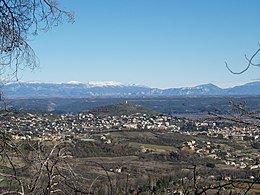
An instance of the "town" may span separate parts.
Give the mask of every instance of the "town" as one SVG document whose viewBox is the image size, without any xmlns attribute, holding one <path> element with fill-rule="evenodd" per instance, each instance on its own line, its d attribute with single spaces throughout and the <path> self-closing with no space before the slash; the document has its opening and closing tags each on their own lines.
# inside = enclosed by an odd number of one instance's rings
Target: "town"
<svg viewBox="0 0 260 195">
<path fill-rule="evenodd" d="M 180 150 L 187 149 L 194 153 L 196 153 L 200 156 L 206 156 L 217 160 L 221 160 L 224 164 L 240 168 L 246 168 L 255 169 L 260 168 L 260 157 L 259 152 L 245 153 L 241 152 L 240 154 L 235 150 L 226 147 L 216 142 L 207 141 L 207 138 L 217 138 L 221 140 L 230 140 L 233 142 L 242 142 L 247 145 L 254 144 L 255 148 L 259 150 L 259 128 L 252 126 L 243 125 L 226 121 L 222 121 L 212 118 L 201 120 L 182 119 L 169 115 L 136 113 L 128 115 L 100 115 L 93 113 L 65 114 L 58 115 L 50 112 L 36 113 L 23 111 L 15 113 L 11 112 L 3 114 L 0 125 L 2 129 L 6 129 L 12 135 L 15 140 L 24 140 L 28 139 L 35 140 L 58 140 L 67 139 L 98 140 L 103 141 L 109 144 L 115 141 L 106 137 L 112 132 L 133 131 L 149 131 L 161 133 L 176 133 L 196 137 L 204 136 L 206 140 L 197 142 L 192 137 L 190 141 L 185 142 L 180 146 L 178 146 Z M 145 152 L 150 151 L 140 145 Z M 94 136 L 98 134 L 100 136 Z"/>
<path fill-rule="evenodd" d="M 170 194 L 184 194 L 183 187 L 191 192 L 195 189 L 193 184 L 196 178 L 197 185 L 201 184 L 201 190 L 205 191 L 205 185 L 213 194 L 222 190 L 224 194 L 230 191 L 252 190 L 258 192 L 258 185 L 260 165 L 259 148 L 260 150 L 259 127 L 250 125 L 237 123 L 212 116 L 201 119 L 182 118 L 171 115 L 158 113 L 138 105 L 122 103 L 117 105 L 99 107 L 92 111 L 73 114 L 61 114 L 45 111 L 32 111 L 2 110 L 0 114 L 1 142 L 3 151 L 2 160 L 2 166 L 4 173 L 1 181 L 8 181 L 9 175 L 5 173 L 13 172 L 19 174 L 18 178 L 30 186 L 32 181 L 37 181 L 42 175 L 41 182 L 48 181 L 58 183 L 67 189 L 67 180 L 77 181 L 77 189 L 93 190 L 93 194 L 116 190 L 116 194 L 125 193 L 132 194 L 152 192 L 154 190 L 159 193 Z M 55 173 L 60 177 L 49 180 L 44 177 Z M 130 186 L 123 187 L 126 179 Z M 247 188 L 241 187 L 247 183 L 251 184 Z M 212 186 L 216 186 L 217 191 L 211 190 Z M 3 182 L 1 190 L 6 188 Z M 230 187 L 222 189 L 221 185 Z M 92 188 L 95 182 L 96 187 Z"/>
<path fill-rule="evenodd" d="M 138 113 L 132 115 L 110 116 L 97 116 L 91 113 L 67 114 L 58 115 L 53 113 L 35 114 L 28 112 L 22 112 L 17 115 L 13 115 L 7 112 L 8 120 L 1 120 L 1 126 L 8 129 L 8 131 L 17 134 L 22 133 L 25 135 L 36 135 L 46 137 L 56 134 L 66 133 L 77 134 L 82 134 L 95 131 L 122 130 L 148 130 L 171 131 L 194 135 L 205 134 L 210 137 L 222 137 L 225 139 L 250 139 L 254 140 L 259 138 L 259 128 L 242 125 L 226 122 L 218 122 L 214 119 L 196 120 L 197 121 L 177 118 L 170 115 L 150 115 Z"/>
</svg>

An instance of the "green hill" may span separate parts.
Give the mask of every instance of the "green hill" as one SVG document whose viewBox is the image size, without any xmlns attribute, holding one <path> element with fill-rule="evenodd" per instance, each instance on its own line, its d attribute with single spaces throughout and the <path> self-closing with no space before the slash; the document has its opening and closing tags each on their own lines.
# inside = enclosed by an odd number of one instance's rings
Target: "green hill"
<svg viewBox="0 0 260 195">
<path fill-rule="evenodd" d="M 101 106 L 94 109 L 88 112 L 100 116 L 104 116 L 108 115 L 112 116 L 131 115 L 137 114 L 137 113 L 141 114 L 145 114 L 149 115 L 158 114 L 158 113 L 150 109 L 143 107 L 139 105 L 133 104 L 124 103 L 120 103 L 120 104 L 109 105 L 105 106 Z"/>
</svg>

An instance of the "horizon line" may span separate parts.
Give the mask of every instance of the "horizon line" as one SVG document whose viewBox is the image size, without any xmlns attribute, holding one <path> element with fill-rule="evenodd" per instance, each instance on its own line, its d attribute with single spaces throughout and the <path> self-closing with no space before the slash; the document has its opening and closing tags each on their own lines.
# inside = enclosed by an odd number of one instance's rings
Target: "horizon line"
<svg viewBox="0 0 260 195">
<path fill-rule="evenodd" d="M 235 84 L 231 86 L 226 86 L 224 87 L 217 84 L 213 84 L 215 83 L 213 82 L 198 84 L 194 84 L 190 86 L 182 86 L 164 87 L 153 87 L 141 84 L 126 83 L 122 82 L 114 81 L 89 81 L 85 82 L 77 81 L 59 82 L 49 81 L 29 81 L 20 80 L 16 81 L 11 81 L 4 84 L 2 85 L 8 85 L 17 83 L 21 83 L 40 84 L 67 84 L 76 85 L 78 84 L 89 85 L 93 87 L 113 86 L 134 86 L 145 87 L 155 89 L 162 89 L 162 90 L 166 89 L 170 89 L 175 88 L 175 89 L 180 88 L 192 88 L 201 86 L 206 85 L 213 85 L 222 89 L 226 89 L 234 87 L 239 86 L 245 85 L 251 83 L 259 83 L 260 81 L 257 80 L 249 82 L 242 82 L 238 84 Z"/>
</svg>

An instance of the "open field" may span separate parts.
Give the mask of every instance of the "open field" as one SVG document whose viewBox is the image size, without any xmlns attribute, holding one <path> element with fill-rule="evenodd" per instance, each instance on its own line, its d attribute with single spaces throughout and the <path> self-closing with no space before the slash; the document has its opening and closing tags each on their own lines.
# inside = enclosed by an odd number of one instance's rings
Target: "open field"
<svg viewBox="0 0 260 195">
<path fill-rule="evenodd" d="M 216 190 L 208 190 L 208 194 L 214 194 L 218 192 L 221 194 L 226 194 L 230 192 L 245 192 L 253 180 L 250 180 L 249 176 L 258 174 L 259 170 L 240 169 L 236 167 L 225 164 L 221 159 L 213 159 L 208 155 L 196 154 L 196 148 L 203 148 L 206 142 L 210 142 L 213 149 L 218 145 L 218 147 L 245 156 L 247 154 L 237 148 L 236 143 L 232 143 L 219 139 L 196 136 L 184 135 L 177 133 L 169 133 L 154 131 L 115 131 L 104 134 L 100 133 L 93 133 L 88 135 L 95 140 L 90 142 L 77 139 L 71 140 L 62 146 L 69 156 L 56 161 L 61 148 L 53 150 L 54 145 L 63 143 L 58 141 L 50 141 L 42 142 L 41 150 L 37 149 L 36 141 L 29 144 L 35 148 L 26 146 L 29 142 L 18 142 L 22 147 L 23 156 L 17 156 L 15 153 L 12 158 L 16 167 L 18 177 L 29 183 L 34 180 L 43 164 L 41 158 L 50 164 L 45 168 L 43 166 L 43 173 L 48 173 L 49 168 L 45 169 L 53 163 L 57 163 L 57 170 L 61 171 L 63 177 L 72 177 L 72 181 L 81 189 L 96 194 L 101 194 L 104 192 L 112 191 L 116 194 L 153 194 L 153 190 L 160 194 L 170 194 L 177 190 L 185 188 L 190 192 L 194 192 L 194 168 L 196 172 L 197 184 L 198 189 L 200 190 L 213 185 L 227 185 L 226 189 Z M 0 176 L 0 190 L 4 191 L 9 180 L 4 176 Z M 260 184 L 256 183 L 249 192 L 249 194 L 258 194 L 260 190 Z M 2 164 L 2 172 L 8 174 L 12 169 L 8 164 Z M 195 149 L 188 148 L 186 144 L 191 141 L 196 142 Z M 244 143 L 240 143 L 240 147 L 249 147 Z M 66 181 L 60 178 L 59 185 Z M 101 136 L 107 137 L 102 141 Z M 48 177 L 41 177 L 45 181 Z M 73 175 L 69 176 L 71 171 L 73 171 Z M 245 152 L 250 152 L 249 148 Z M 12 185 L 18 185 L 17 182 Z M 109 143 L 105 142 L 110 139 Z M 34 164 L 26 164 L 32 162 Z"/>
<path fill-rule="evenodd" d="M 168 151 L 168 152 L 172 151 L 176 151 L 177 149 L 175 147 L 171 146 L 156 145 L 152 144 L 146 144 L 135 142 L 129 142 L 129 146 L 131 147 L 138 148 L 143 147 L 145 149 L 157 152 L 161 152 Z"/>
</svg>

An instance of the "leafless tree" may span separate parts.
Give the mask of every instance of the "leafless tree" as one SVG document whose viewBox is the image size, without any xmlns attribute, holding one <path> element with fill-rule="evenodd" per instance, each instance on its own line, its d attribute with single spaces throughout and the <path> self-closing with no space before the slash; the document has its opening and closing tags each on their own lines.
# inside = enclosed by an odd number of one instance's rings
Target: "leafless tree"
<svg viewBox="0 0 260 195">
<path fill-rule="evenodd" d="M 239 102 L 229 101 L 229 103 L 232 109 L 225 114 L 219 114 L 212 112 L 208 113 L 211 115 L 220 118 L 218 119 L 223 119 L 229 121 L 231 121 L 238 124 L 242 124 L 247 126 L 251 126 L 256 128 L 260 128 L 260 115 L 256 112 L 258 111 L 253 111 L 248 108 L 246 102 Z"/>
<path fill-rule="evenodd" d="M 0 0 L 0 79 L 1 85 L 10 80 L 18 79 L 18 71 L 25 68 L 34 69 L 39 65 L 35 52 L 29 43 L 30 38 L 37 35 L 41 31 L 47 31 L 65 21 L 69 22 L 73 22 L 74 18 L 72 13 L 60 8 L 57 0 Z M 44 153 L 41 149 L 41 147 L 35 148 L 34 154 L 39 154 L 34 157 L 34 162 L 30 168 L 34 175 L 31 175 L 32 182 L 26 181 L 19 173 L 19 169 L 16 164 L 14 159 L 23 159 L 25 164 L 30 164 L 31 159 L 20 150 L 20 145 L 12 138 L 12 134 L 6 129 L 2 128 L 0 131 L 0 165 L 6 169 L 0 171 L 0 176 L 7 182 L 9 187 L 1 192 L 7 194 L 24 194 L 26 191 L 36 195 L 41 189 L 43 194 L 49 194 L 59 188 L 54 187 L 62 181 L 62 174 L 66 172 L 68 175 L 64 178 L 68 178 L 73 175 L 68 164 L 64 161 L 67 157 L 64 152 L 64 143 L 56 144 L 48 151 Z M 8 113 L 4 113 L 1 117 L 1 120 L 8 120 Z"/>
<path fill-rule="evenodd" d="M 230 105 L 232 106 L 233 110 L 233 112 L 228 113 L 225 115 L 220 115 L 213 113 L 213 115 L 218 117 L 222 119 L 228 120 L 233 122 L 249 126 L 251 126 L 255 127 L 257 132 L 259 133 L 260 123 L 260 117 L 259 112 L 255 112 L 247 108 L 246 102 L 242 102 L 236 103 L 232 101 L 230 101 Z M 245 54 L 245 58 L 247 62 L 246 66 L 242 71 L 238 72 L 233 71 L 229 66 L 227 62 L 225 62 L 226 66 L 227 69 L 233 74 L 237 74 L 237 75 L 245 73 L 250 67 L 254 66 L 260 68 L 260 64 L 258 63 L 254 63 L 256 56 L 259 55 L 260 51 L 260 43 L 258 47 L 258 49 L 250 56 L 252 57 L 248 57 Z M 258 173 L 256 177 L 252 181 L 248 183 L 248 185 L 243 193 L 244 195 L 249 194 L 254 185 L 260 181 L 260 174 Z"/>
<path fill-rule="evenodd" d="M 35 139 L 35 137 L 32 139 L 28 137 L 24 140 L 18 139 L 13 139 L 10 133 L 6 131 L 0 131 L 0 194 L 42 194 L 47 195 L 56 193 L 61 194 L 96 194 L 96 192 L 102 191 L 107 192 L 104 194 L 114 194 L 113 192 L 112 179 L 106 168 L 99 162 L 84 160 L 83 164 L 78 163 L 78 159 L 74 158 L 75 145 L 73 141 L 68 141 L 64 139 L 54 140 Z M 89 173 L 83 170 L 91 169 L 91 167 L 105 173 Z M 25 133 L 23 136 L 26 137 Z"/>
<path fill-rule="evenodd" d="M 63 22 L 65 20 L 69 22 L 73 22 L 73 14 L 60 8 L 56 0 L 0 0 L 0 75 L 2 76 L 2 80 L 7 78 L 10 79 L 18 78 L 17 72 L 21 69 L 26 68 L 33 69 L 38 66 L 38 61 L 36 56 L 28 41 L 31 36 L 37 35 L 39 31 L 47 31 Z"/>
<path fill-rule="evenodd" d="M 226 68 L 233 74 L 242 74 L 248 70 L 251 66 L 259 67 L 260 69 L 260 65 L 259 63 L 255 63 L 253 62 L 255 58 L 258 54 L 260 51 L 260 45 L 259 43 L 259 47 L 255 52 L 249 59 L 246 54 L 245 56 L 245 60 L 246 58 L 247 63 L 246 67 L 241 71 L 237 72 L 233 71 L 229 66 L 227 62 L 225 62 Z"/>
<path fill-rule="evenodd" d="M 260 176 L 258 173 L 256 176 L 253 180 L 240 180 L 240 181 L 229 179 L 231 180 L 211 180 L 207 178 L 203 178 L 203 173 L 198 169 L 196 165 L 194 165 L 191 169 L 190 167 L 191 172 L 190 176 L 181 179 L 181 189 L 178 190 L 182 192 L 182 194 L 188 195 L 191 194 L 197 195 L 210 194 L 236 194 L 241 195 L 254 194 L 253 187 L 254 189 L 254 185 L 260 181 Z"/>
</svg>

